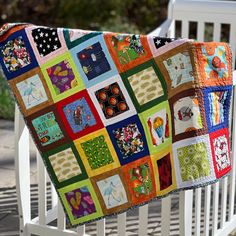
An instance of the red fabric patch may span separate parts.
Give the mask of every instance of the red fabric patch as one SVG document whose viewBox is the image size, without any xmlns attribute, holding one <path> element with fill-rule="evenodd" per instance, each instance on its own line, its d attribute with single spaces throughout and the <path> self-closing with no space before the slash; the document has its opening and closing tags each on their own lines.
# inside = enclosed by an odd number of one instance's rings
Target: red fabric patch
<svg viewBox="0 0 236 236">
<path fill-rule="evenodd" d="M 104 127 L 95 107 L 88 94 L 87 90 L 83 90 L 75 94 L 56 103 L 56 107 L 59 113 L 65 127 L 70 137 L 74 140 L 85 135 L 95 131 Z M 66 114 L 70 109 L 71 115 Z M 85 120 L 87 116 L 87 123 Z"/>
<path fill-rule="evenodd" d="M 219 130 L 210 134 L 210 140 L 212 152 L 213 161 L 215 173 L 217 178 L 220 178 L 231 170 L 231 166 L 230 149 L 230 144 L 229 139 L 228 128 L 224 128 L 224 129 Z"/>
<path fill-rule="evenodd" d="M 168 154 L 159 160 L 157 160 L 157 163 L 159 175 L 160 186 L 160 190 L 163 190 L 167 188 L 172 185 L 172 170 L 170 158 L 170 153 Z"/>
</svg>

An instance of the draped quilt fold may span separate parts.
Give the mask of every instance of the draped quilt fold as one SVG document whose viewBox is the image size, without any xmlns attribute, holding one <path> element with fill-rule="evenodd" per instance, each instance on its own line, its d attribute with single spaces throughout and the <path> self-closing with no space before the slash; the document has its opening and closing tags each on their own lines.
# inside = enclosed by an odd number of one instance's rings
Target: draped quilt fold
<svg viewBox="0 0 236 236">
<path fill-rule="evenodd" d="M 232 88 L 232 76 L 231 53 L 229 46 L 225 43 L 208 42 L 204 43 L 186 39 L 161 38 L 157 36 L 88 31 L 63 28 L 53 28 L 28 24 L 6 24 L 0 30 L 0 64 L 36 145 L 41 155 L 50 177 L 60 198 L 70 226 L 80 225 L 113 214 L 117 214 L 178 190 L 191 189 L 211 183 L 226 175 L 231 169 L 229 130 L 229 116 Z"/>
</svg>

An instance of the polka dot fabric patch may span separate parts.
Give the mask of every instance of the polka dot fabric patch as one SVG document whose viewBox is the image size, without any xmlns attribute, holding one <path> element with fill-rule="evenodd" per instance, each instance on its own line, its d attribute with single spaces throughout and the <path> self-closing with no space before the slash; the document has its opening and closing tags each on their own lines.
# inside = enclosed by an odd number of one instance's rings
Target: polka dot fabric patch
<svg viewBox="0 0 236 236">
<path fill-rule="evenodd" d="M 161 198 L 173 192 L 192 189 L 216 182 L 225 175 L 229 174 L 232 166 L 229 119 L 232 90 L 232 63 L 230 47 L 225 43 L 210 42 L 206 43 L 186 39 L 164 38 L 158 36 L 90 31 L 75 29 L 55 28 L 25 24 L 9 24 L 0 29 L 0 64 L 35 143 L 42 157 L 50 178 L 56 189 L 66 214 L 68 226 L 73 227 L 126 211 L 134 207 L 145 204 L 156 198 Z"/>
</svg>

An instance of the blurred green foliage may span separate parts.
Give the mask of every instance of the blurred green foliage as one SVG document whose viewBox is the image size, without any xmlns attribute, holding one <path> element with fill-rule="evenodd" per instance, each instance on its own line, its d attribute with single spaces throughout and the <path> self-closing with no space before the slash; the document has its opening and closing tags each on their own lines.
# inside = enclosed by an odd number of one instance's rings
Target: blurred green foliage
<svg viewBox="0 0 236 236">
<path fill-rule="evenodd" d="M 6 80 L 3 79 L 3 77 L 0 77 L 0 118 L 7 119 L 11 119 L 11 121 L 14 117 L 14 101 L 13 96 L 8 87 Z"/>
<path fill-rule="evenodd" d="M 161 24 L 166 19 L 168 0 L 86 0 L 43 0 L 39 1 L 31 0 L 0 0 L 0 21 L 1 25 L 7 22 L 28 22 L 38 25 L 42 25 L 56 27 L 76 28 L 94 30 L 102 30 L 109 31 L 145 34 L 153 30 Z M 14 102 L 8 88 L 7 84 L 0 75 L 0 118 L 10 119 L 14 119 Z"/>
<path fill-rule="evenodd" d="M 39 1 L 31 0 L 0 0 L 0 20 L 2 24 L 6 22 L 28 22 L 41 25 L 60 27 L 76 28 L 96 30 L 101 30 L 138 33 L 147 33 L 159 26 L 166 17 L 168 0 L 43 0 Z"/>
</svg>

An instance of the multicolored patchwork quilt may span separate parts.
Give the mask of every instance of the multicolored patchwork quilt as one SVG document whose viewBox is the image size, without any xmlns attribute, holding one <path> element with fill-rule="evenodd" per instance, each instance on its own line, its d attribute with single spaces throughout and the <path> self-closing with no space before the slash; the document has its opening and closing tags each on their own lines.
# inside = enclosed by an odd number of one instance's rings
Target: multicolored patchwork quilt
<svg viewBox="0 0 236 236">
<path fill-rule="evenodd" d="M 162 197 L 174 191 L 194 188 L 215 182 L 229 172 L 231 168 L 229 133 L 229 113 L 232 89 L 232 78 L 231 51 L 226 43 L 209 42 L 205 43 L 186 39 L 173 39 L 131 34 L 123 34 L 107 32 L 97 32 L 60 28 L 51 28 L 26 24 L 7 24 L 2 27 L 0 35 L 0 63 L 29 129 L 63 205 L 70 226 L 83 224 L 112 214 L 116 214 L 146 203 L 153 199 Z"/>
</svg>

